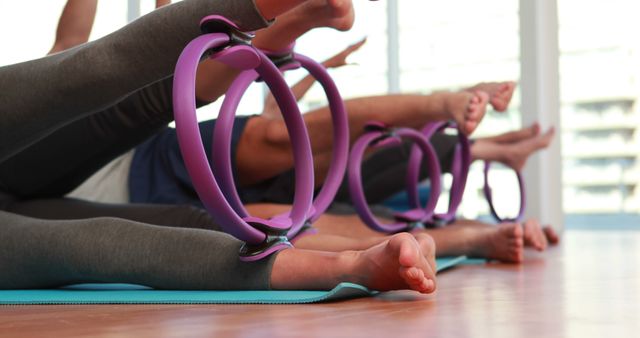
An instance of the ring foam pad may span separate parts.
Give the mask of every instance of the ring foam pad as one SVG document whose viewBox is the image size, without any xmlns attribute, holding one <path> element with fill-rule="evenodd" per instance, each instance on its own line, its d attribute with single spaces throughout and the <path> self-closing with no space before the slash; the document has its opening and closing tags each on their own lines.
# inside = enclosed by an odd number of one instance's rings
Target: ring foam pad
<svg viewBox="0 0 640 338">
<path fill-rule="evenodd" d="M 256 69 L 260 64 L 261 60 L 255 49 L 249 46 L 241 45 L 233 46 L 218 52 L 211 56 L 212 59 L 225 64 L 233 68 L 241 70 Z"/>
<path fill-rule="evenodd" d="M 230 20 L 222 16 L 218 15 L 210 15 L 203 18 L 200 22 L 200 28 L 203 33 L 223 33 L 229 36 L 232 40 L 249 44 L 254 36 L 253 32 L 247 32 L 243 31 L 234 23 Z"/>
</svg>

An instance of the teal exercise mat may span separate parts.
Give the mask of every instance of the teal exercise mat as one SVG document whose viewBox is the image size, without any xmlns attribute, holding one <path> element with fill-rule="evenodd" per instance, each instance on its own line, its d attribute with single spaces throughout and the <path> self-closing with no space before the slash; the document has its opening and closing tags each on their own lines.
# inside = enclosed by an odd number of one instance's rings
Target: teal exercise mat
<svg viewBox="0 0 640 338">
<path fill-rule="evenodd" d="M 371 296 L 377 293 L 357 284 L 347 283 L 342 283 L 329 291 L 196 291 L 168 290 L 156 290 L 142 286 L 127 284 L 80 284 L 58 289 L 34 290 L 0 290 L 0 305 L 40 305 L 91 304 L 300 304 L 326 302 Z"/>
<path fill-rule="evenodd" d="M 439 273 L 445 270 L 451 269 L 457 265 L 464 263 L 464 262 L 469 259 L 465 256 L 459 256 L 455 257 L 451 257 L 437 258 L 436 260 L 437 268 L 437 272 Z"/>
<path fill-rule="evenodd" d="M 379 292 L 370 290 L 363 286 L 351 283 L 342 283 L 329 291 L 280 291 L 276 290 L 262 291 L 194 291 L 172 290 L 157 290 L 143 286 L 128 284 L 79 284 L 57 289 L 33 290 L 0 290 L 0 305 L 46 305 L 87 304 L 302 304 L 326 302 L 373 296 Z M 442 258 L 437 259 L 438 272 L 448 269 L 464 261 L 466 257 Z"/>
</svg>

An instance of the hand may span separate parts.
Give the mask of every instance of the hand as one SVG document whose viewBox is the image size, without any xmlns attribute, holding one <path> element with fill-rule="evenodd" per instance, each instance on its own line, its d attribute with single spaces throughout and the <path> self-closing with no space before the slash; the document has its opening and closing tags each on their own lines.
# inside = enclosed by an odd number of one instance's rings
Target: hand
<svg viewBox="0 0 640 338">
<path fill-rule="evenodd" d="M 367 38 L 366 37 L 358 42 L 349 46 L 341 52 L 337 54 L 323 62 L 323 65 L 327 68 L 335 68 L 347 65 L 346 59 L 354 52 L 361 48 L 366 42 Z"/>
</svg>

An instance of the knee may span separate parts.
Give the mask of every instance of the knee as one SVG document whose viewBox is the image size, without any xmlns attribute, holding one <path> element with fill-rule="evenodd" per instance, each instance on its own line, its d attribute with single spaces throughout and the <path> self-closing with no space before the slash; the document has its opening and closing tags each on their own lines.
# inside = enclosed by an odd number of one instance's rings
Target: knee
<svg viewBox="0 0 640 338">
<path fill-rule="evenodd" d="M 282 148 L 288 148 L 290 142 L 288 133 L 284 121 L 279 119 L 270 119 L 259 116 L 252 118 L 248 123 L 244 135 L 251 138 L 254 145 L 260 143 L 271 147 Z"/>
<path fill-rule="evenodd" d="M 284 120 L 280 119 L 262 119 L 265 120 L 264 125 L 265 139 L 269 144 L 280 147 L 285 147 L 289 145 L 290 141 L 288 132 Z"/>
</svg>

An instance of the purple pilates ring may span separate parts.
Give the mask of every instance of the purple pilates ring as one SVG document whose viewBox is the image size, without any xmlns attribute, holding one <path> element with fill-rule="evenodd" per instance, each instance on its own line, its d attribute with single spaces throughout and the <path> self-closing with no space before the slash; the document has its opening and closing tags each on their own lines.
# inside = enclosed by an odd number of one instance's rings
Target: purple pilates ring
<svg viewBox="0 0 640 338">
<path fill-rule="evenodd" d="M 484 194 L 489 206 L 491 214 L 497 221 L 501 223 L 520 222 L 524 219 L 524 215 L 526 208 L 526 194 L 525 190 L 524 179 L 519 171 L 514 170 L 518 180 L 519 189 L 520 193 L 520 207 L 517 216 L 514 218 L 502 217 L 498 215 L 497 211 L 493 203 L 492 194 L 492 190 L 489 184 L 488 174 L 490 169 L 491 163 L 490 161 L 485 161 L 483 173 L 484 177 L 484 185 L 483 190 Z"/>
<path fill-rule="evenodd" d="M 367 130 L 353 145 L 350 156 L 348 170 L 349 188 L 353 204 L 361 219 L 370 227 L 375 230 L 387 233 L 393 233 L 412 230 L 431 221 L 436 203 L 430 201 L 437 201 L 441 189 L 440 168 L 437 155 L 428 140 L 418 131 L 409 128 L 387 129 L 380 125 L 374 126 L 369 124 Z M 424 208 L 418 204 L 408 211 L 395 214 L 395 223 L 384 224 L 378 221 L 371 211 L 366 200 L 362 183 L 361 168 L 364 153 L 370 146 L 383 147 L 395 145 L 401 145 L 401 139 L 408 139 L 414 142 L 414 146 L 420 154 L 426 154 L 427 158 L 426 164 L 430 177 L 438 179 L 432 179 L 432 184 L 429 201 Z"/>
<path fill-rule="evenodd" d="M 434 224 L 438 225 L 451 223 L 455 220 L 455 216 L 462 199 L 471 162 L 470 147 L 470 143 L 467 137 L 458 132 L 459 141 L 455 150 L 451 170 L 453 180 L 450 192 L 449 204 L 447 212 L 442 214 L 434 214 L 433 218 Z M 414 146 L 411 151 L 408 167 L 407 180 L 407 191 L 409 199 L 409 203 L 411 207 L 419 206 L 419 199 L 418 190 L 420 166 L 422 161 L 422 152 L 418 148 Z M 420 132 L 429 140 L 435 132 L 441 132 L 448 128 L 454 128 L 455 124 L 448 122 L 428 123 Z M 432 201 L 430 197 L 429 203 L 437 203 L 437 200 Z"/>
<path fill-rule="evenodd" d="M 306 69 L 323 87 L 328 98 L 333 121 L 334 136 L 333 138 L 334 144 L 332 160 L 324 184 L 314 200 L 311 208 L 307 209 L 308 213 L 303 214 L 295 213 L 299 195 L 294 196 L 294 207 L 291 212 L 276 216 L 277 219 L 291 217 L 292 225 L 287 235 L 290 239 L 295 237 L 303 228 L 309 226 L 328 208 L 339 188 L 346 169 L 348 157 L 349 139 L 348 121 L 343 101 L 334 83 L 323 66 L 309 58 L 299 54 L 292 54 L 293 67 L 299 65 Z M 231 135 L 236 110 L 244 93 L 250 84 L 258 78 L 258 73 L 245 71 L 232 84 L 224 100 L 215 128 L 213 142 L 212 168 L 221 190 L 234 211 L 244 217 L 248 215 L 237 192 L 234 181 L 230 155 Z M 296 163 L 296 188 L 300 184 L 298 180 L 303 179 L 313 181 L 313 175 L 310 179 L 299 174 L 298 169 L 299 163 Z M 291 63 L 280 68 L 292 69 Z M 285 123 L 290 118 L 284 110 Z M 292 134 L 292 144 L 296 144 L 297 140 Z M 292 126 L 289 130 L 300 127 Z"/>
<path fill-rule="evenodd" d="M 291 245 L 286 238 L 286 234 L 293 226 L 298 227 L 303 224 L 311 208 L 314 186 L 313 162 L 309 138 L 295 99 L 279 71 L 264 54 L 249 46 L 243 45 L 228 46 L 232 39 L 229 34 L 217 33 L 209 33 L 196 38 L 184 49 L 176 65 L 173 94 L 175 121 L 179 144 L 187 169 L 202 202 L 213 218 L 224 230 L 247 244 L 241 250 L 241 259 L 247 261 L 258 260 Z M 203 146 L 196 116 L 195 95 L 195 76 L 200 57 L 212 50 L 218 50 L 213 57 L 218 61 L 252 74 L 258 73 L 276 95 L 276 100 L 284 115 L 287 128 L 292 139 L 293 155 L 297 173 L 296 177 L 295 200 L 291 211 L 287 217 L 280 217 L 267 220 L 242 214 L 229 204 L 212 172 Z"/>
</svg>

